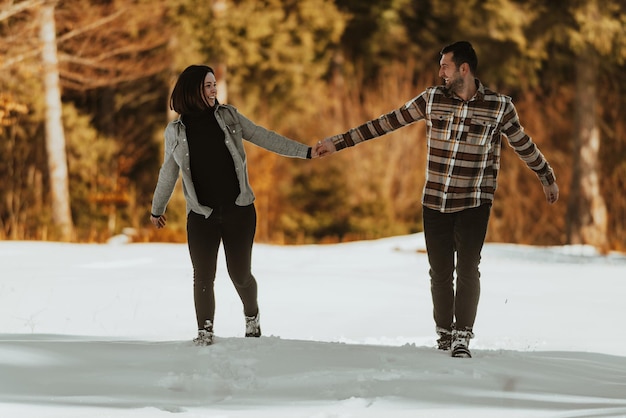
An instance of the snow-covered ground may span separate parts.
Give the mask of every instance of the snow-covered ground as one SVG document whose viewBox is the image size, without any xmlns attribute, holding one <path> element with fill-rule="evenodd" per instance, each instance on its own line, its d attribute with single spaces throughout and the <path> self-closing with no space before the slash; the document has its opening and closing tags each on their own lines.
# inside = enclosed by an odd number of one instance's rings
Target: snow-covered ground
<svg viewBox="0 0 626 418">
<path fill-rule="evenodd" d="M 474 359 L 455 359 L 434 349 L 435 339 L 427 262 L 422 234 L 371 241 L 319 246 L 275 246 L 256 244 L 253 255 L 253 269 L 258 281 L 263 338 L 245 340 L 242 308 L 226 272 L 222 253 L 217 274 L 216 344 L 198 348 L 190 343 L 196 332 L 192 295 L 192 274 L 186 245 L 174 244 L 81 245 L 34 242 L 0 242 L 0 418 L 101 418 L 196 417 L 481 417 L 626 417 L 626 306 L 626 257 L 618 255 L 600 256 L 588 247 L 558 247 L 542 248 L 488 243 L 483 251 L 481 301 L 472 344 Z"/>
</svg>

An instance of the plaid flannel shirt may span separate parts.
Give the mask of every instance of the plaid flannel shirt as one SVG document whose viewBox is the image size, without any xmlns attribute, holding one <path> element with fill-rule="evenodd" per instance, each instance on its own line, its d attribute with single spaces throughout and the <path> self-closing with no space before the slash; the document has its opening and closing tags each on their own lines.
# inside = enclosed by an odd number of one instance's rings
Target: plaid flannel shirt
<svg viewBox="0 0 626 418">
<path fill-rule="evenodd" d="M 400 108 L 365 123 L 342 134 L 330 137 L 338 150 L 375 138 L 422 119 L 426 120 L 428 149 L 426 176 L 422 200 L 423 206 L 446 213 L 455 212 L 492 202 L 497 185 L 497 177 L 500 167 L 501 144 L 503 135 L 507 137 L 509 144 L 530 169 L 536 173 L 543 185 L 548 186 L 556 181 L 552 168 L 520 124 L 518 116 L 510 97 L 488 90 L 476 79 L 477 91 L 472 99 L 465 101 L 452 94 L 442 86 L 430 87 Z"/>
</svg>

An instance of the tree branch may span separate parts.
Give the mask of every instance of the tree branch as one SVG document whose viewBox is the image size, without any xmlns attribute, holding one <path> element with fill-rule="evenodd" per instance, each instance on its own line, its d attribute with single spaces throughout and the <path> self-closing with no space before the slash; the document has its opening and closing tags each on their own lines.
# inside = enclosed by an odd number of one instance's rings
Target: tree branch
<svg viewBox="0 0 626 418">
<path fill-rule="evenodd" d="M 38 6 L 45 3 L 45 0 L 27 0 L 22 2 L 8 6 L 9 7 L 5 9 L 3 5 L 3 9 L 0 13 L 0 21 L 7 19 L 16 14 L 18 14 L 24 11 Z"/>
<path fill-rule="evenodd" d="M 106 24 L 118 18 L 122 14 L 127 11 L 124 9 L 120 9 L 112 14 L 104 17 L 93 22 L 89 24 L 68 32 L 62 35 L 57 37 L 57 41 L 60 43 L 84 33 L 97 28 Z"/>
<path fill-rule="evenodd" d="M 37 57 L 41 52 L 41 48 L 37 48 L 18 55 L 1 61 L 0 65 L 0 69 L 4 70 L 21 63 L 27 59 Z"/>
</svg>

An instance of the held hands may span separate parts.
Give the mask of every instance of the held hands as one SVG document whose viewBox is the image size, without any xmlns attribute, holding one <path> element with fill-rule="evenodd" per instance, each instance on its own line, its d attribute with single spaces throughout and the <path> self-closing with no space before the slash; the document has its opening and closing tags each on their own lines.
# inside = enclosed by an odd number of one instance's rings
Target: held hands
<svg viewBox="0 0 626 418">
<path fill-rule="evenodd" d="M 558 186 L 555 181 L 554 183 L 549 186 L 543 186 L 544 193 L 548 202 L 548 203 L 552 204 L 556 202 L 558 200 L 559 196 L 559 190 Z"/>
<path fill-rule="evenodd" d="M 311 155 L 313 159 L 314 158 L 324 157 L 336 152 L 336 148 L 334 144 L 331 140 L 327 138 L 318 142 L 312 149 Z"/>
<path fill-rule="evenodd" d="M 151 215 L 150 218 L 151 223 L 158 229 L 165 227 L 166 223 L 166 219 L 165 215 L 160 215 L 162 216 L 156 217 Z"/>
</svg>

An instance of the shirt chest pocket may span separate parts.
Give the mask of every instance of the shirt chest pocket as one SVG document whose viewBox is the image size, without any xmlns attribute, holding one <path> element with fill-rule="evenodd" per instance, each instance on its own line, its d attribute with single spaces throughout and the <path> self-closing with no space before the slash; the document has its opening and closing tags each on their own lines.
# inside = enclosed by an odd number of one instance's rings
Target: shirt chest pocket
<svg viewBox="0 0 626 418">
<path fill-rule="evenodd" d="M 167 152 L 171 154 L 173 154 L 176 149 L 178 146 L 178 141 L 173 141 L 172 143 L 168 144 L 167 145 Z"/>
<path fill-rule="evenodd" d="M 497 121 L 493 118 L 481 116 L 479 117 L 475 116 L 471 118 L 471 123 L 469 131 L 469 136 L 468 140 L 473 143 L 480 145 L 485 145 L 490 143 L 497 126 Z"/>
<path fill-rule="evenodd" d="M 453 126 L 454 114 L 451 112 L 439 112 L 432 112 L 427 120 L 427 126 L 430 132 L 429 131 L 429 135 L 437 139 L 450 139 L 452 131 Z"/>
<path fill-rule="evenodd" d="M 169 148 L 169 152 L 172 156 L 178 165 L 182 168 L 186 165 L 186 161 L 188 161 L 188 148 L 186 140 L 179 141 L 174 141 Z"/>
<path fill-rule="evenodd" d="M 242 127 L 240 123 L 238 122 L 232 122 L 224 125 L 227 131 L 228 135 L 229 135 L 235 138 L 239 137 L 240 139 L 242 136 Z"/>
</svg>

